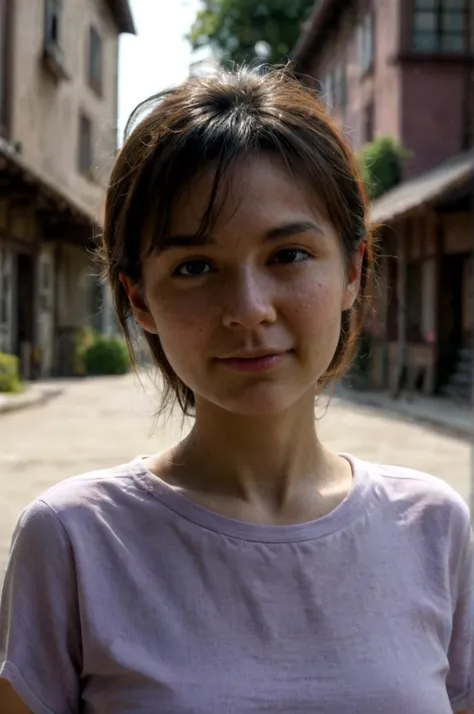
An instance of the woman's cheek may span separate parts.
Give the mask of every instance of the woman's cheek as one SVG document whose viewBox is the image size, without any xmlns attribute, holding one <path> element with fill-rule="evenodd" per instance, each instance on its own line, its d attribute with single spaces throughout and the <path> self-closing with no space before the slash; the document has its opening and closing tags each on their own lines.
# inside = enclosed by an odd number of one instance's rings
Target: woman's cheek
<svg viewBox="0 0 474 714">
<path fill-rule="evenodd" d="M 170 297 L 165 296 L 157 299 L 154 304 L 155 318 L 159 333 L 163 335 L 169 334 L 179 339 L 178 335 L 202 332 L 209 318 L 209 313 L 211 305 L 210 301 L 195 295 L 192 297 L 184 291 L 182 295 Z"/>
<path fill-rule="evenodd" d="M 292 298 L 287 304 L 295 315 L 301 320 L 309 320 L 310 322 L 320 324 L 326 320 L 329 320 L 334 310 L 336 297 L 334 293 L 335 292 L 331 285 L 321 280 L 315 280 L 306 285 L 302 285 L 296 289 Z"/>
</svg>

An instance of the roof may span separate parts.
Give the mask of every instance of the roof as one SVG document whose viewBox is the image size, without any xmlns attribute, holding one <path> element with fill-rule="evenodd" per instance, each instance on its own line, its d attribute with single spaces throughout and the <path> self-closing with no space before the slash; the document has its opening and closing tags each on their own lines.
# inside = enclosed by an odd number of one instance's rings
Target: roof
<svg viewBox="0 0 474 714">
<path fill-rule="evenodd" d="M 0 160 L 3 159 L 11 174 L 20 176 L 25 183 L 38 186 L 45 197 L 52 201 L 62 209 L 66 209 L 81 223 L 99 228 L 101 223 L 100 217 L 94 213 L 91 207 L 72 198 L 62 185 L 33 166 L 6 140 L 0 137 Z"/>
<path fill-rule="evenodd" d="M 381 223 L 391 221 L 408 213 L 422 206 L 435 203 L 448 192 L 466 184 L 470 178 L 474 180 L 474 149 L 467 152 L 460 154 L 445 162 L 436 168 L 415 178 L 402 183 L 372 203 L 371 212 L 371 218 L 374 223 Z"/>
<path fill-rule="evenodd" d="M 107 0 L 109 6 L 118 27 L 119 33 L 137 34 L 130 6 L 128 0 Z"/>
<path fill-rule="evenodd" d="M 291 54 L 292 59 L 297 65 L 297 69 L 302 70 L 308 62 L 324 45 L 327 36 L 325 32 L 341 11 L 348 6 L 347 0 L 316 0 L 311 14 L 305 25 L 305 28 Z"/>
</svg>

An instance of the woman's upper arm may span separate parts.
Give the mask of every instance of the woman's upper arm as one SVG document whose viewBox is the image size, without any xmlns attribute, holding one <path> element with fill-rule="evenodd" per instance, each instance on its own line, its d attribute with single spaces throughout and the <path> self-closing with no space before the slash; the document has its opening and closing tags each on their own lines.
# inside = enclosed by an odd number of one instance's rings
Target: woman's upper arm
<svg viewBox="0 0 474 714">
<path fill-rule="evenodd" d="M 32 714 L 31 710 L 26 705 L 7 680 L 0 678 L 0 714 Z"/>
<path fill-rule="evenodd" d="M 467 516 L 464 526 L 464 536 L 457 544 L 458 560 L 458 575 L 456 584 L 451 639 L 448 650 L 449 671 L 447 677 L 447 687 L 454 714 L 473 714 L 474 710 L 474 538 Z"/>
<path fill-rule="evenodd" d="M 79 710 L 80 694 L 80 674 L 82 670 L 82 648 L 78 607 L 77 582 L 73 549 L 69 537 L 58 516 L 46 502 L 35 501 L 21 516 L 14 534 L 0 602 L 0 678 L 8 682 L 23 702 L 36 714 L 74 714 Z M 5 713 L 0 703 L 0 714 Z"/>
</svg>

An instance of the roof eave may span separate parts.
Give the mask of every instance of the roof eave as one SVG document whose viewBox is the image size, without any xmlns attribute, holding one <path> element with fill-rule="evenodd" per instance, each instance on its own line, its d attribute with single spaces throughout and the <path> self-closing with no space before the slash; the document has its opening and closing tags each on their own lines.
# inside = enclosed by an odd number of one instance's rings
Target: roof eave
<svg viewBox="0 0 474 714">
<path fill-rule="evenodd" d="M 304 68 L 314 53 L 315 46 L 319 33 L 324 22 L 327 18 L 329 10 L 333 4 L 334 0 L 316 0 L 314 7 L 306 26 L 291 54 L 291 57 L 297 68 Z"/>
<path fill-rule="evenodd" d="M 131 10 L 130 5 L 128 0 L 108 0 L 109 6 L 117 25 L 120 34 L 131 34 L 136 35 L 137 33 Z"/>
<path fill-rule="evenodd" d="M 376 225 L 395 222 L 424 207 L 434 206 L 443 196 L 474 179 L 474 151 L 470 150 L 445 162 L 433 170 L 425 173 L 415 178 L 402 183 L 372 203 L 371 208 L 371 220 Z M 435 174 L 439 174 L 439 180 L 432 185 L 430 180 Z M 406 198 L 408 191 L 412 196 L 416 196 L 415 200 Z"/>
<path fill-rule="evenodd" d="M 94 227 L 99 230 L 101 229 L 101 219 L 88 208 L 80 204 L 69 195 L 62 186 L 58 185 L 56 181 L 45 175 L 39 170 L 30 165 L 23 157 L 17 153 L 11 144 L 0 136 L 0 158 L 18 172 L 43 189 L 59 203 L 66 205 L 71 213 L 75 216 L 83 223 Z"/>
</svg>

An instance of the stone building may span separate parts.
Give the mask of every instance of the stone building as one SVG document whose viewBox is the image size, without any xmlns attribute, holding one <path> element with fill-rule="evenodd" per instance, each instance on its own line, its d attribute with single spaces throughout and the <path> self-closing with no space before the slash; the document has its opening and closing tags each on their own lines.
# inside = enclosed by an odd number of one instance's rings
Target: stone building
<svg viewBox="0 0 474 714">
<path fill-rule="evenodd" d="M 22 373 L 27 379 L 72 373 L 74 345 L 78 330 L 86 325 L 107 331 L 107 311 L 99 308 L 106 297 L 90 254 L 101 226 L 106 182 L 117 147 L 118 48 L 120 34 L 136 32 L 127 0 L 0 0 L 0 350 L 20 356 Z"/>
</svg>

